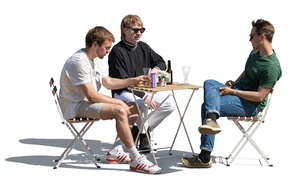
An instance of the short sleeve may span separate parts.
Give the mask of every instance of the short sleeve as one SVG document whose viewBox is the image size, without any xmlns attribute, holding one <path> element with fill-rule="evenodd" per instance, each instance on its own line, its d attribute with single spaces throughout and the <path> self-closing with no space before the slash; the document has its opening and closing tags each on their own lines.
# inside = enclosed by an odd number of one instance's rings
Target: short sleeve
<svg viewBox="0 0 300 183">
<path fill-rule="evenodd" d="M 269 88 L 273 88 L 276 82 L 278 77 L 277 76 L 275 71 L 271 68 L 273 67 L 269 67 L 264 69 L 263 70 L 262 72 L 261 70 L 259 82 L 259 86 L 261 86 Z"/>
<path fill-rule="evenodd" d="M 68 78 L 69 78 L 73 85 L 79 85 L 87 83 L 91 81 L 91 72 L 89 67 L 86 62 L 79 58 L 72 58 L 72 61 L 71 59 L 67 65 L 66 63 L 64 70 Z"/>
<path fill-rule="evenodd" d="M 107 59 L 99 59 L 98 57 L 94 59 L 95 66 L 95 70 L 99 72 L 102 78 L 107 77 L 108 75 L 108 66 Z"/>
</svg>

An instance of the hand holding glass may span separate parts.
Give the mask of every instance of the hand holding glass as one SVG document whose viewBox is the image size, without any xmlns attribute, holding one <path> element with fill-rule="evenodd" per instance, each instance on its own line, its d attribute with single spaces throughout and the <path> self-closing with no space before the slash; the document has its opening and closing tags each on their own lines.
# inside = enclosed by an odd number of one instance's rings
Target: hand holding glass
<svg viewBox="0 0 300 183">
<path fill-rule="evenodd" d="M 144 75 L 150 76 L 150 68 L 146 67 L 144 67 L 143 70 Z"/>
<path fill-rule="evenodd" d="M 143 71 L 144 75 L 145 75 L 149 77 L 150 77 L 150 73 L 151 69 L 147 67 L 143 68 Z M 146 86 L 150 86 L 150 80 L 149 80 L 145 82 L 144 85 Z"/>
</svg>

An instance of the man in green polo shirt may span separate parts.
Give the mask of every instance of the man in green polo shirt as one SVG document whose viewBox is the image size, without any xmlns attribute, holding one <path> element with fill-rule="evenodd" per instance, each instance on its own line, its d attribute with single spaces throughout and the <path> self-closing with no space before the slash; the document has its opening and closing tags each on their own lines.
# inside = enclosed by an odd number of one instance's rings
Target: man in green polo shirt
<svg viewBox="0 0 300 183">
<path fill-rule="evenodd" d="M 196 168 L 210 168 L 212 165 L 211 156 L 210 156 L 214 146 L 215 134 L 216 134 L 222 131 L 216 121 L 219 117 L 228 116 L 250 116 L 255 115 L 263 110 L 266 104 L 268 95 L 281 76 L 281 69 L 280 64 L 275 52 L 272 47 L 272 40 L 275 30 L 272 24 L 265 20 L 260 19 L 252 22 L 252 27 L 250 35 L 250 41 L 253 47 L 253 48 L 247 60 L 244 72 L 241 75 L 235 82 L 228 80 L 225 85 L 215 80 L 206 80 L 204 83 L 204 102 L 202 106 L 202 124 L 198 129 L 201 134 L 201 153 L 196 157 L 183 157 L 182 160 L 183 164 L 187 167 Z"/>
</svg>

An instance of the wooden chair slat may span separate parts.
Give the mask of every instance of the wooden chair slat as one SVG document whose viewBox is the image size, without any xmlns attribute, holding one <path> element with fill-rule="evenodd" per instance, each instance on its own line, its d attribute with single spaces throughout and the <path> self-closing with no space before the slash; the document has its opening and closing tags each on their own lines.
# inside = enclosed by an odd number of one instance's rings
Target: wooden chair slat
<svg viewBox="0 0 300 183">
<path fill-rule="evenodd" d="M 101 120 L 96 118 L 91 118 L 79 117 L 75 117 L 77 118 L 69 119 L 68 122 L 71 123 L 84 123 L 94 121 Z"/>
<path fill-rule="evenodd" d="M 252 120 L 252 116 L 250 117 L 246 117 L 245 121 L 246 120 L 247 121 L 251 121 Z"/>
<path fill-rule="evenodd" d="M 228 120 L 232 120 L 237 121 L 235 120 L 241 121 L 245 121 L 249 122 L 254 121 L 258 121 L 259 117 L 257 115 L 255 116 L 247 116 L 249 117 L 243 116 L 231 116 L 227 117 Z"/>
</svg>

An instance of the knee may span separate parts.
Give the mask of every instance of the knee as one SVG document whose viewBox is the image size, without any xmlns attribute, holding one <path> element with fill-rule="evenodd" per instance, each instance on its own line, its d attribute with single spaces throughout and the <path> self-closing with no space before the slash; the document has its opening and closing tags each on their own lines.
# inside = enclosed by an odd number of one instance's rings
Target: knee
<svg viewBox="0 0 300 183">
<path fill-rule="evenodd" d="M 120 119 L 122 119 L 127 118 L 128 114 L 126 110 L 122 107 L 117 107 L 114 112 L 115 116 L 115 118 Z"/>
<path fill-rule="evenodd" d="M 210 80 L 205 80 L 204 83 L 204 88 L 211 86 L 216 85 L 217 81 L 216 80 L 208 79 Z"/>
<path fill-rule="evenodd" d="M 161 105 L 161 107 L 162 109 L 171 113 L 172 112 L 175 110 L 175 105 L 169 100 L 166 101 L 166 102 Z"/>
</svg>

